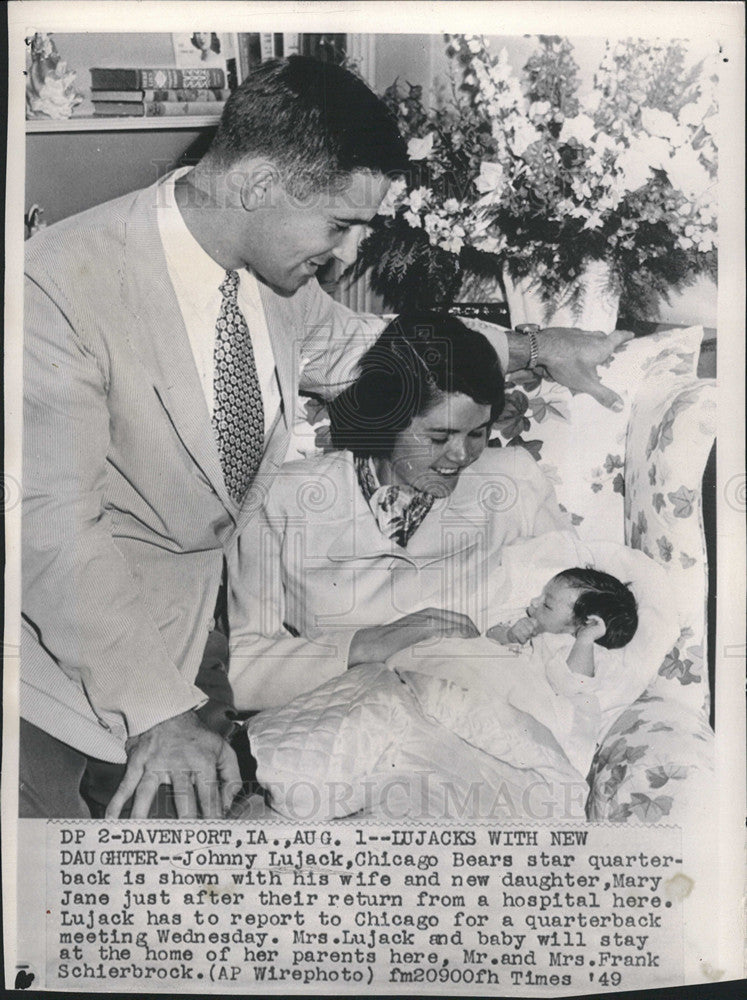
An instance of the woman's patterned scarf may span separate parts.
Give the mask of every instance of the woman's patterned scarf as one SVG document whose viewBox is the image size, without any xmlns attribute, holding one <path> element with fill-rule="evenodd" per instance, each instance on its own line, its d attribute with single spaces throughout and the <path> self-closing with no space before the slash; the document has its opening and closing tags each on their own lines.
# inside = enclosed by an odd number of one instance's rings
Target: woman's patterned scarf
<svg viewBox="0 0 747 1000">
<path fill-rule="evenodd" d="M 380 532 L 387 538 L 392 539 L 402 547 L 406 547 L 409 539 L 431 509 L 434 499 L 432 495 L 405 486 L 393 485 L 383 486 L 379 483 L 372 459 L 355 457 L 355 467 L 359 485 L 363 495 L 376 519 Z"/>
</svg>

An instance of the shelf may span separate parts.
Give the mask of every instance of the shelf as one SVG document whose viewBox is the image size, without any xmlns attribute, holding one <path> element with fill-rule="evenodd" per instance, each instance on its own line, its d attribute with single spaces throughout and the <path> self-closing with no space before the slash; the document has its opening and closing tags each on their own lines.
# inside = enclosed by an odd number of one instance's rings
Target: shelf
<svg viewBox="0 0 747 1000">
<path fill-rule="evenodd" d="M 73 118 L 60 120 L 44 119 L 26 120 L 26 134 L 62 132 L 87 132 L 198 129 L 217 125 L 220 119 L 219 115 L 193 116 L 182 116 L 145 118 L 139 117 L 95 118 Z"/>
</svg>

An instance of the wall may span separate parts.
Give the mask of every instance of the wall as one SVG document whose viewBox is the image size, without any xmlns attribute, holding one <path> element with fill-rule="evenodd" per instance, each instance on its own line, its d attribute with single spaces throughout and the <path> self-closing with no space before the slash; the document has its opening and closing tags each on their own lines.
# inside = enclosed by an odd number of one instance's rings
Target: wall
<svg viewBox="0 0 747 1000">
<path fill-rule="evenodd" d="M 174 167 L 198 159 L 211 134 L 195 129 L 173 129 L 114 132 L 34 133 L 26 136 L 26 209 L 36 202 L 45 209 L 45 219 L 49 224 L 92 206 L 147 185 Z M 76 87 L 86 97 L 90 96 L 90 66 L 166 66 L 175 65 L 171 34 L 109 33 L 57 33 L 52 36 L 61 56 L 77 74 Z"/>
</svg>

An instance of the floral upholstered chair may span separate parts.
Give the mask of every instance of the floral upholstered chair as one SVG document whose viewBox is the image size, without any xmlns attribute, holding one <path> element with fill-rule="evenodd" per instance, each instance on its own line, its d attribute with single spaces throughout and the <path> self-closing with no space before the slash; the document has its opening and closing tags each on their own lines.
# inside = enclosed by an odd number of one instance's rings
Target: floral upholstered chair
<svg viewBox="0 0 747 1000">
<path fill-rule="evenodd" d="M 582 539 L 615 541 L 641 550 L 667 570 L 678 602 L 680 637 L 659 666 L 652 664 L 652 681 L 640 697 L 619 716 L 598 746 L 588 777 L 587 818 L 612 822 L 634 821 L 676 823 L 706 801 L 713 774 L 713 734 L 708 721 L 710 698 L 706 655 L 708 575 L 702 499 L 703 472 L 716 435 L 716 382 L 697 375 L 703 329 L 695 327 L 669 330 L 627 342 L 602 372 L 603 381 L 620 394 L 625 404 L 619 413 L 603 408 L 587 395 L 578 395 L 552 381 L 524 374 L 508 383 L 506 405 L 489 445 L 527 448 L 554 484 L 557 496 Z M 329 447 L 327 416 L 318 403 L 305 401 L 289 459 Z"/>
<path fill-rule="evenodd" d="M 643 380 L 634 400 L 627 436 L 625 475 L 625 541 L 667 568 L 677 596 L 681 630 L 679 638 L 660 666 L 657 677 L 644 694 L 617 719 L 597 752 L 589 778 L 591 790 L 586 809 L 590 818 L 618 821 L 634 816 L 643 821 L 677 823 L 707 802 L 713 778 L 713 733 L 708 724 L 710 697 L 706 654 L 708 579 L 702 496 L 703 472 L 714 441 L 716 425 L 716 393 L 714 381 L 687 377 L 682 382 L 650 377 Z"/>
</svg>

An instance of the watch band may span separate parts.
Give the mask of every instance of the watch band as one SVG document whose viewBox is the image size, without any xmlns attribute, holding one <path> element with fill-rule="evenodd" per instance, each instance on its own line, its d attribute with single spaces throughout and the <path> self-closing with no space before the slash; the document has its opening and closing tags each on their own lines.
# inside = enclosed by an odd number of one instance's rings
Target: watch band
<svg viewBox="0 0 747 1000">
<path fill-rule="evenodd" d="M 527 365 L 528 369 L 535 369 L 538 363 L 539 353 L 539 347 L 537 335 L 542 327 L 535 323 L 524 323 L 517 325 L 514 329 L 519 333 L 526 336 L 529 342 L 530 348 L 530 357 Z"/>
</svg>

